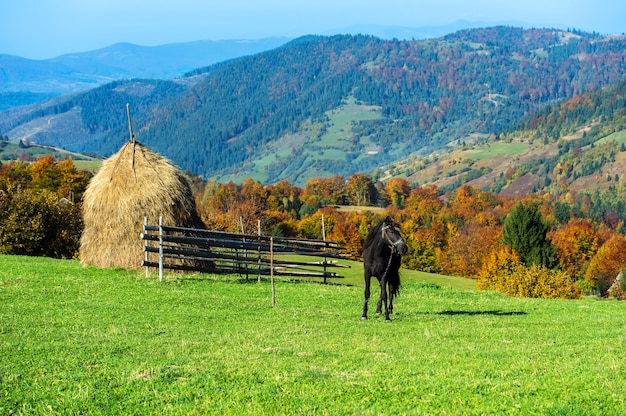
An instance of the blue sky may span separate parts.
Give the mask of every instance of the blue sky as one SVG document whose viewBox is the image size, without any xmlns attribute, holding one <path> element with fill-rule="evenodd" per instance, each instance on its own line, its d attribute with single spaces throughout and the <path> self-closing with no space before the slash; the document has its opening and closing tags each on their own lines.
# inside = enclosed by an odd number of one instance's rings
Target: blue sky
<svg viewBox="0 0 626 416">
<path fill-rule="evenodd" d="M 573 28 L 605 34 L 626 33 L 626 0 L 620 0 L 339 0 L 205 0 L 0 0 L 0 54 L 10 54 L 32 59 L 51 58 L 65 53 L 80 52 L 102 48 L 118 42 L 128 42 L 146 46 L 199 40 L 254 39 L 277 36 L 296 37 L 307 34 L 324 34 L 346 33 L 356 25 L 398 26 L 412 28 L 447 25 L 461 20 L 478 23 L 482 26 L 501 24 L 529 27 Z"/>
</svg>

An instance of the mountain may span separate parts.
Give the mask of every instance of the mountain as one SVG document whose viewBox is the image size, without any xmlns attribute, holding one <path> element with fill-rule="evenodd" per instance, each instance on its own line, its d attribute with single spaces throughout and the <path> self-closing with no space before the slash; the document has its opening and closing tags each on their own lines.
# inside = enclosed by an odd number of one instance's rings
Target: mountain
<svg viewBox="0 0 626 416">
<path fill-rule="evenodd" d="M 534 25 L 519 21 L 495 22 L 489 23 L 476 21 L 458 20 L 445 25 L 441 25 L 414 27 L 396 26 L 369 24 L 353 25 L 338 29 L 334 29 L 325 35 L 331 36 L 335 34 L 370 35 L 387 40 L 393 39 L 406 40 L 420 40 L 434 38 L 438 38 L 464 29 L 481 28 L 492 26 L 534 27 Z"/>
<path fill-rule="evenodd" d="M 626 38 L 571 31 L 494 27 L 461 31 L 436 39 L 403 41 L 364 36 L 310 36 L 299 38 L 275 49 L 198 69 L 174 80 L 137 80 L 113 82 L 85 92 L 5 112 L 0 116 L 0 132 L 13 140 L 28 138 L 33 142 L 84 152 L 112 155 L 129 137 L 125 106 L 130 103 L 137 139 L 182 167 L 206 178 L 241 180 L 248 176 L 266 183 L 286 179 L 295 184 L 304 184 L 309 177 L 369 172 L 413 155 L 426 157 L 458 144 L 515 130 L 519 123 L 547 105 L 553 105 L 588 91 L 618 82 L 626 76 Z"/>
<path fill-rule="evenodd" d="M 455 189 L 466 183 L 489 191 L 518 197 L 539 192 L 557 196 L 567 192 L 593 192 L 614 189 L 623 189 L 626 164 L 626 78 L 613 84 L 578 95 L 554 105 L 544 107 L 521 121 L 517 130 L 490 137 L 477 135 L 453 144 L 426 158 L 407 158 L 395 164 L 393 174 L 405 177 L 412 183 L 438 186 L 441 191 Z M 382 175 L 391 175 L 392 171 L 385 171 Z"/>
<path fill-rule="evenodd" d="M 168 79 L 180 76 L 191 70 L 223 61 L 272 49 L 287 42 L 288 38 L 266 38 L 257 40 L 237 40 L 203 41 L 169 44 L 151 47 L 141 46 L 128 43 L 120 43 L 102 49 L 80 53 L 73 53 L 46 60 L 31 60 L 10 55 L 0 55 L 0 109 L 6 109 L 18 105 L 31 104 L 55 96 L 93 88 L 115 80 L 138 78 L 161 78 Z"/>
</svg>

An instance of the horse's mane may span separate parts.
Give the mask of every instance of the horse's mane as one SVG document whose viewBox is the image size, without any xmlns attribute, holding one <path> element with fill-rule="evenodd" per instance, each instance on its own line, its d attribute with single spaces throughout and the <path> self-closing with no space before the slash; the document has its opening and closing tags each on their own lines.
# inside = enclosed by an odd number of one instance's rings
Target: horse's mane
<svg viewBox="0 0 626 416">
<path fill-rule="evenodd" d="M 365 240 L 363 245 L 363 249 L 367 248 L 372 245 L 377 238 L 377 237 L 381 235 L 380 229 L 384 223 L 384 222 L 385 221 L 381 222 L 370 230 Z"/>
</svg>

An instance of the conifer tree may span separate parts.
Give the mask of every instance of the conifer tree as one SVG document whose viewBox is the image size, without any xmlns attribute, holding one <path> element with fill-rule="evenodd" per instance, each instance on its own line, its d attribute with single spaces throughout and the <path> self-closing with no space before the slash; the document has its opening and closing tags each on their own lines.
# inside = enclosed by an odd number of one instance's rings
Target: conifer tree
<svg viewBox="0 0 626 416">
<path fill-rule="evenodd" d="M 523 264 L 530 266 L 534 264 L 541 265 L 551 268 L 555 266 L 555 249 L 547 238 L 548 225 L 543 222 L 539 209 L 538 203 L 525 203 L 519 202 L 509 214 L 505 220 L 502 237 L 504 243 L 512 248 L 518 253 Z"/>
</svg>

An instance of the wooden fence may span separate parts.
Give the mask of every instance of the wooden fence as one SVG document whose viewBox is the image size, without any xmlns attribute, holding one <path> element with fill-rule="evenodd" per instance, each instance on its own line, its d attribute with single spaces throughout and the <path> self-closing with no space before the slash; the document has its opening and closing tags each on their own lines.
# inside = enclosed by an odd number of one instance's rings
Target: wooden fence
<svg viewBox="0 0 626 416">
<path fill-rule="evenodd" d="M 342 276 L 327 269 L 343 267 L 347 268 L 351 267 L 328 259 L 347 259 L 341 252 L 341 248 L 335 241 L 284 238 L 259 235 L 242 234 L 162 225 L 161 218 L 158 226 L 145 223 L 141 237 L 144 242 L 144 259 L 142 263 L 148 276 L 150 268 L 159 268 L 159 280 L 163 280 L 163 269 L 193 271 L 223 274 L 255 275 L 260 279 L 262 275 L 281 276 L 312 277 L 322 278 L 326 284 L 326 278 L 341 278 Z"/>
</svg>

